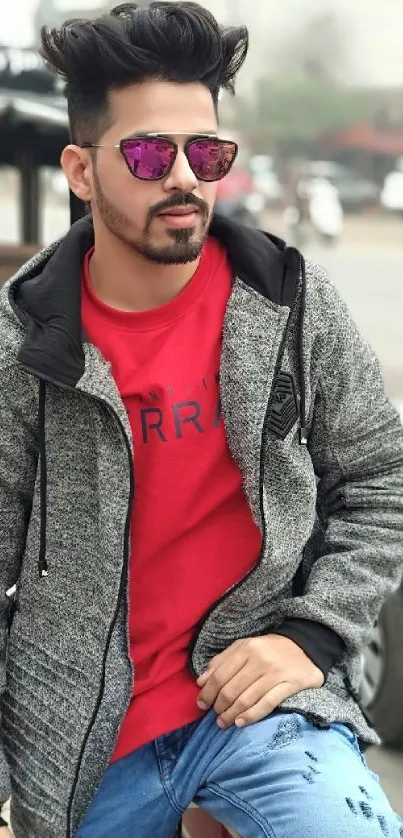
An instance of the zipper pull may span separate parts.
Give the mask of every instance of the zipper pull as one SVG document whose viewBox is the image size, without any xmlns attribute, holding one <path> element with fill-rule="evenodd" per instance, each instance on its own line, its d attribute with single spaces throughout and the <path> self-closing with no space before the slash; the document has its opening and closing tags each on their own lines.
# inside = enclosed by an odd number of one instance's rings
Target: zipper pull
<svg viewBox="0 0 403 838">
<path fill-rule="evenodd" d="M 299 433 L 299 439 L 300 445 L 305 446 L 309 445 L 308 444 L 308 433 L 307 428 L 303 427 L 301 427 Z"/>
<path fill-rule="evenodd" d="M 39 574 L 40 578 L 47 578 L 49 574 L 48 573 L 48 565 L 47 561 L 45 557 L 41 557 L 38 562 L 38 566 Z"/>
<path fill-rule="evenodd" d="M 9 601 L 8 607 L 7 620 L 7 629 L 9 635 L 11 630 L 11 629 L 14 618 L 16 612 L 19 608 L 18 597 L 18 587 L 17 583 L 16 583 L 6 591 L 6 595 Z"/>
</svg>

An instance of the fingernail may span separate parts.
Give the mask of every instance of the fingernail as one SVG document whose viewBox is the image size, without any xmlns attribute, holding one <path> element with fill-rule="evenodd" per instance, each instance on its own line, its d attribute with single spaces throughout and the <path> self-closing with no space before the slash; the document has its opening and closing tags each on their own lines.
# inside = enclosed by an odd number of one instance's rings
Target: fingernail
<svg viewBox="0 0 403 838">
<path fill-rule="evenodd" d="M 207 710 L 209 709 L 207 704 L 201 700 L 198 699 L 197 702 L 198 707 L 202 710 Z"/>
<path fill-rule="evenodd" d="M 244 719 L 237 719 L 235 722 L 235 726 L 239 728 L 245 727 L 246 725 L 246 723 Z"/>
<path fill-rule="evenodd" d="M 217 722 L 218 727 L 221 729 L 225 729 L 226 727 L 226 725 L 224 721 L 220 719 L 218 719 Z"/>
</svg>

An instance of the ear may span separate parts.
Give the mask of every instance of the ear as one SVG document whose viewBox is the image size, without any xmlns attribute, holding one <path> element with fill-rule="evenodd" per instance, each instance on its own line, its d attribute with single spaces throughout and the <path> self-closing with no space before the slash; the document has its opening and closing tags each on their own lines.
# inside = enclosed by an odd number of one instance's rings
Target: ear
<svg viewBox="0 0 403 838">
<path fill-rule="evenodd" d="M 71 191 L 83 202 L 88 203 L 92 200 L 91 178 L 92 164 L 91 155 L 89 149 L 83 149 L 76 145 L 68 145 L 62 153 L 60 162 Z"/>
</svg>

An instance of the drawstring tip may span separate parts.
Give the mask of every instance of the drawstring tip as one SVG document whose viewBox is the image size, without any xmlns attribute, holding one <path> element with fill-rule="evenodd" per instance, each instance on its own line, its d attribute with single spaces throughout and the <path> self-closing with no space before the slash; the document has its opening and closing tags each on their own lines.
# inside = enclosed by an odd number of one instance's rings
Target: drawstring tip
<svg viewBox="0 0 403 838">
<path fill-rule="evenodd" d="M 47 578 L 48 576 L 48 566 L 46 560 L 45 561 L 41 561 L 38 565 L 39 573 L 40 578 Z"/>
<path fill-rule="evenodd" d="M 299 439 L 300 445 L 307 446 L 308 444 L 308 433 L 306 428 L 305 427 L 301 427 L 299 433 Z"/>
</svg>

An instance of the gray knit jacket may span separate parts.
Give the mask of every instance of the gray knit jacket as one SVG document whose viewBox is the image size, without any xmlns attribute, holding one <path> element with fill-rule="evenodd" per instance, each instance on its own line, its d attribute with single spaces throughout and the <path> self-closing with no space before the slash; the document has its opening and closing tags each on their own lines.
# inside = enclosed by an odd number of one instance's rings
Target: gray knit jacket
<svg viewBox="0 0 403 838">
<path fill-rule="evenodd" d="M 80 264 L 93 239 L 92 223 L 87 218 L 74 225 L 65 239 L 40 253 L 6 284 L 0 295 L 0 615 L 3 641 L 0 663 L 1 721 L 0 802 L 12 795 L 12 824 L 16 838 L 70 838 L 78 828 L 107 768 L 133 689 L 134 672 L 129 658 L 127 585 L 131 511 L 136 493 L 129 421 L 108 364 L 82 333 L 80 310 Z M 378 363 L 352 321 L 344 302 L 322 271 L 305 263 L 297 252 L 274 239 L 215 218 L 211 232 L 226 245 L 234 270 L 234 283 L 224 322 L 220 382 L 223 414 L 231 453 L 241 471 L 251 512 L 262 533 L 262 552 L 254 569 L 214 605 L 196 631 L 188 659 L 192 673 L 200 675 L 210 658 L 240 637 L 279 632 L 295 640 L 326 673 L 325 686 L 295 694 L 280 709 L 302 713 L 320 727 L 337 720 L 350 725 L 364 743 L 378 740 L 359 707 L 360 657 L 383 601 L 400 584 L 403 552 L 403 434 L 397 414 L 385 396 Z M 15 598 L 5 595 L 16 584 Z"/>
</svg>

